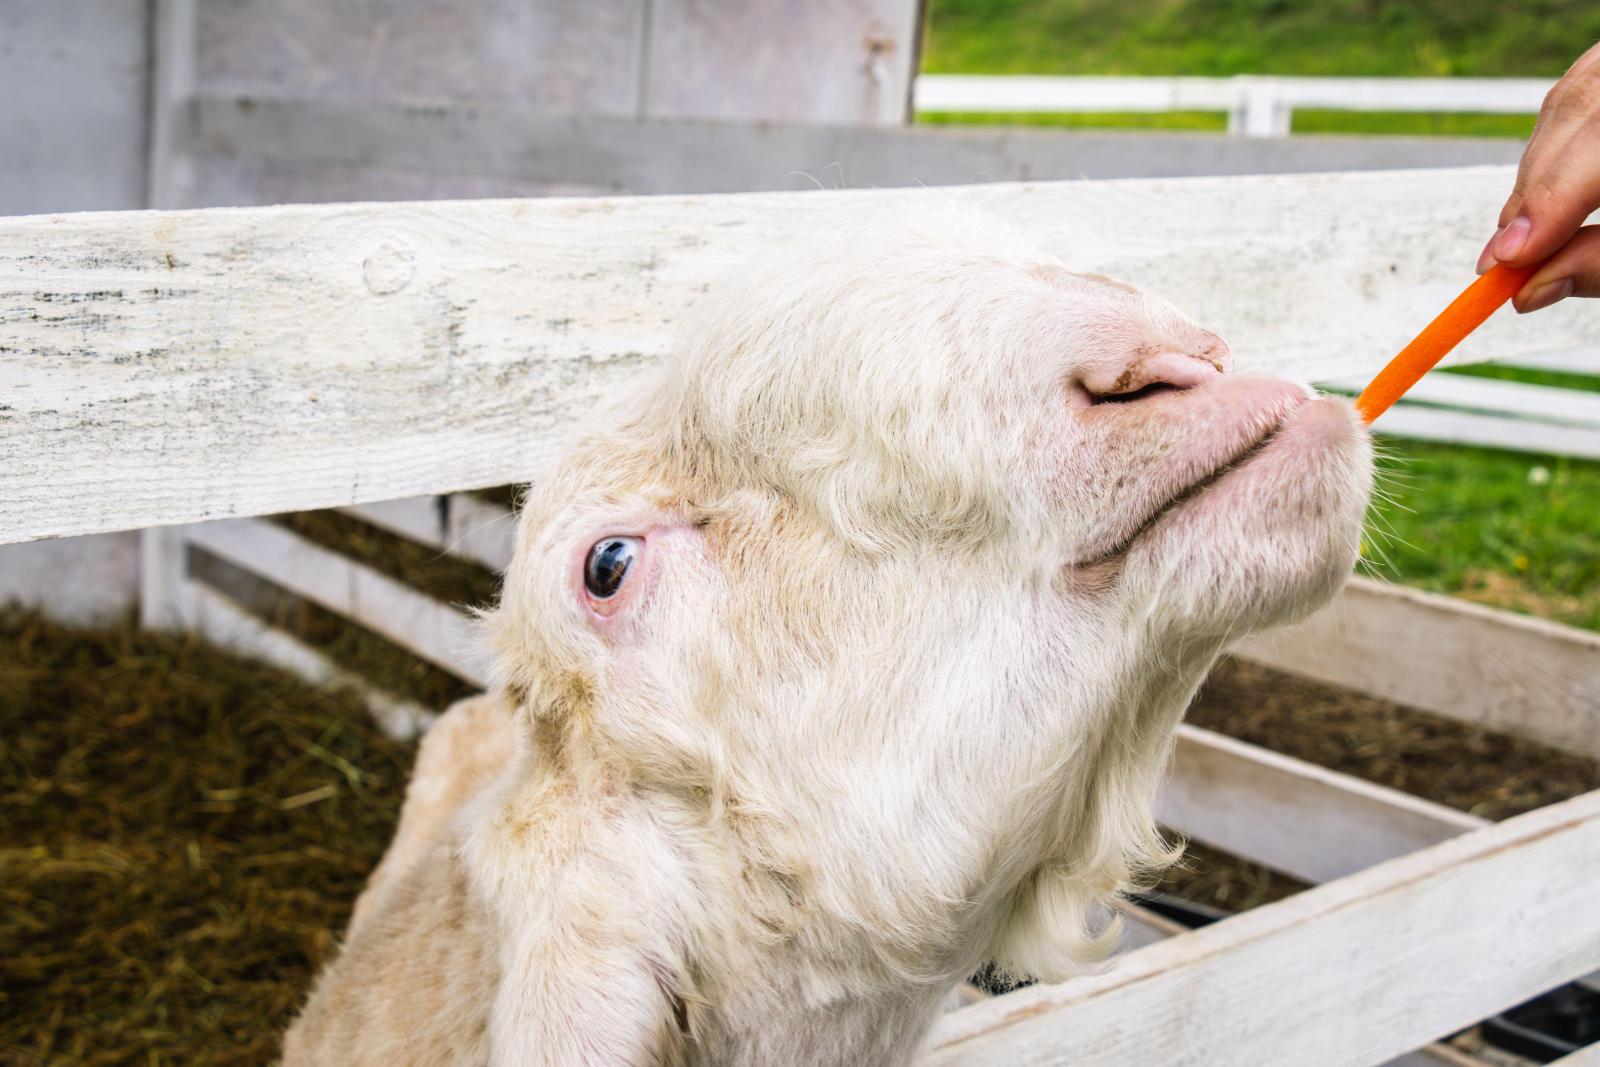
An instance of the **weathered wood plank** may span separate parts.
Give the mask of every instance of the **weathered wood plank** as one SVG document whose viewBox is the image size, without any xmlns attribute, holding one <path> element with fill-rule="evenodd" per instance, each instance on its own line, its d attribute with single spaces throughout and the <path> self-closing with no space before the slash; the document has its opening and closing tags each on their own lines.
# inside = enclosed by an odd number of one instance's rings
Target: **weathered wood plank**
<svg viewBox="0 0 1600 1067">
<path fill-rule="evenodd" d="M 1289 107 L 1388 112 L 1399 111 L 1537 114 L 1552 79 L 1398 77 L 1394 78 L 1242 76 L 1222 77 L 969 75 L 923 75 L 916 81 L 915 104 L 918 111 L 1039 113 L 1102 112 L 1161 112 L 1191 110 L 1231 110 L 1252 88 L 1264 88 Z"/>
<path fill-rule="evenodd" d="M 1441 306 L 1460 285 L 1454 264 L 1470 261 L 1511 177 L 1505 169 L 1434 171 L 1426 180 L 1394 173 L 979 186 L 959 191 L 901 190 L 701 197 L 286 207 L 215 211 L 58 216 L 0 220 L 0 541 L 348 504 L 527 481 L 593 399 L 633 382 L 668 349 L 671 327 L 732 264 L 812 230 L 903 209 L 937 214 L 950 196 L 975 201 L 1016 222 L 1072 264 L 1121 276 L 1166 295 L 1230 339 L 1242 368 L 1317 377 L 1372 369 L 1414 331 L 1417 309 Z M 1463 346 L 1466 360 L 1600 343 L 1600 318 L 1560 306 L 1514 324 L 1494 320 Z"/>
<path fill-rule="evenodd" d="M 199 16 L 195 0 L 153 0 L 149 8 L 152 63 L 147 117 L 149 137 L 146 155 L 146 207 L 169 209 L 190 206 L 194 180 L 190 138 L 191 117 L 190 104 L 196 88 L 197 28 Z"/>
<path fill-rule="evenodd" d="M 1600 1044 L 1592 1044 L 1551 1063 L 1547 1067 L 1600 1067 Z"/>
<path fill-rule="evenodd" d="M 438 713 L 386 692 L 362 676 L 345 670 L 296 638 L 256 618 L 224 594 L 199 581 L 187 580 L 186 599 L 192 607 L 191 621 L 195 631 L 214 644 L 279 667 L 321 688 L 351 691 L 364 702 L 383 731 L 393 739 L 410 739 L 426 729 Z"/>
<path fill-rule="evenodd" d="M 509 566 L 514 552 L 517 522 L 515 513 L 509 509 L 467 494 L 453 494 L 448 497 L 446 538 L 442 547 L 452 554 L 478 563 L 496 571 L 503 571 Z"/>
<path fill-rule="evenodd" d="M 1510 429 L 1519 433 L 1537 433 L 1540 427 L 1526 421 L 1600 427 L 1600 394 L 1572 389 L 1447 374 L 1432 374 L 1419 381 L 1407 391 L 1403 404 L 1421 403 L 1519 417 Z M 1325 384 L 1330 388 L 1345 392 L 1359 393 L 1368 380 L 1344 377 Z"/>
<path fill-rule="evenodd" d="M 1248 141 L 1216 134 L 1144 134 L 1017 128 L 886 128 L 682 119 L 643 121 L 606 115 L 554 116 L 500 108 L 457 108 L 210 96 L 196 101 L 197 142 L 208 147 L 214 162 L 230 158 L 338 166 L 365 166 L 653 194 L 940 185 L 1019 180 L 1196 176 L 1435 167 L 1515 162 L 1522 142 L 1490 139 L 1305 137 Z"/>
<path fill-rule="evenodd" d="M 341 510 L 357 518 L 398 535 L 498 571 L 509 566 L 515 541 L 515 516 L 511 510 L 466 494 L 452 494 L 445 496 L 420 497 L 352 506 Z"/>
<path fill-rule="evenodd" d="M 1123 953 L 1131 953 L 1169 938 L 1186 936 L 1193 932 L 1183 926 L 1143 907 L 1122 900 L 1114 906 L 1124 920 L 1124 935 L 1119 951 Z M 1386 1062 L 1382 1067 L 1487 1067 L 1485 1062 L 1444 1044 L 1434 1044 L 1402 1055 Z M 959 1006 L 976 1003 L 976 999 L 962 1001 Z"/>
<path fill-rule="evenodd" d="M 1389 410 L 1375 428 L 1380 434 L 1534 454 L 1546 454 L 1600 460 L 1600 430 L 1590 427 L 1511 419 L 1500 416 L 1399 404 Z"/>
<path fill-rule="evenodd" d="M 1248 638 L 1237 647 L 1238 654 L 1262 664 L 1395 701 L 1492 730 L 1508 732 L 1588 756 L 1600 757 L 1600 635 L 1451 598 L 1354 578 L 1332 605 L 1296 626 Z"/>
<path fill-rule="evenodd" d="M 488 664 L 469 615 L 432 599 L 365 566 L 312 543 L 283 528 L 261 520 L 245 519 L 192 526 L 183 533 L 192 544 L 377 633 L 416 655 L 480 687 L 487 684 Z"/>
<path fill-rule="evenodd" d="M 1573 350 L 1539 354 L 1529 354 L 1511 359 L 1494 359 L 1495 363 L 1526 368 L 1557 371 L 1591 376 L 1600 375 L 1600 349 L 1582 348 Z"/>
<path fill-rule="evenodd" d="M 1488 825 L 1486 820 L 1186 724 L 1179 730 L 1173 772 L 1162 795 L 1159 817 L 1164 824 L 1216 847 L 1310 882 L 1329 881 Z"/>
<path fill-rule="evenodd" d="M 1600 965 L 1600 910 L 1593 907 L 1593 887 L 1600 878 L 1600 791 L 1497 824 L 1132 954 L 1106 973 L 1062 984 L 1031 987 L 944 1016 L 924 1062 L 933 1067 L 1002 1062 L 1022 1067 L 1152 1064 L 1198 1067 L 1291 1063 L 1305 1067 L 1345 1067 L 1392 1058 Z"/>
</svg>

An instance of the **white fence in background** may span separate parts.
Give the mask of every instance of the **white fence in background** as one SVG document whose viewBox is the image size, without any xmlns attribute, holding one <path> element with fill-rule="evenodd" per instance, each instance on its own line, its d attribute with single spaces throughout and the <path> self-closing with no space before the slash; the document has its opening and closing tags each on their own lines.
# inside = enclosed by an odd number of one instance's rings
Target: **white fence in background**
<svg viewBox="0 0 1600 1067">
<path fill-rule="evenodd" d="M 1378 432 L 1399 437 L 1528 453 L 1600 460 L 1600 392 L 1433 372 L 1421 380 L 1374 425 Z M 1595 378 L 1600 385 L 1600 350 L 1583 350 L 1497 361 L 1500 365 L 1531 370 L 1555 371 Z M 1368 381 L 1363 377 L 1342 377 L 1320 383 L 1329 390 L 1357 394 Z"/>
<path fill-rule="evenodd" d="M 946 193 L 905 190 L 712 197 L 334 205 L 0 220 L 0 388 L 8 405 L 0 424 L 0 541 L 174 523 L 145 535 L 150 622 L 187 626 L 327 684 L 359 689 L 392 730 L 411 728 L 429 712 L 382 693 L 189 571 L 190 549 L 200 549 L 360 625 L 475 685 L 488 681 L 467 614 L 255 515 L 326 506 L 493 567 L 508 558 L 509 514 L 459 490 L 526 478 L 592 398 L 640 375 L 665 352 L 673 323 L 729 265 L 807 230 L 909 205 L 937 212 Z M 1199 730 L 1183 729 L 1163 818 L 1197 839 L 1325 886 L 1186 935 L 1142 922 L 1142 940 L 1108 975 L 1011 993 L 949 1012 L 927 1057 L 931 1064 L 1330 1063 L 1464 1063 L 1429 1042 L 1600 966 L 1600 792 L 1487 827 L 1471 816 Z M 1165 292 L 1231 336 L 1246 368 L 1318 376 L 1369 372 L 1415 329 L 1415 309 L 1443 306 L 1510 174 L 1501 170 L 1374 174 L 984 186 L 962 192 L 1031 231 L 1042 246 Z M 1310 636 L 1327 654 L 1315 668 L 1358 686 L 1375 678 L 1426 709 L 1595 755 L 1600 748 L 1600 636 L 1358 582 Z M 1465 354 L 1517 358 L 1600 345 L 1600 323 L 1569 308 L 1490 325 Z M 1248 650 L 1268 660 L 1293 654 L 1270 644 Z"/>
<path fill-rule="evenodd" d="M 1204 77 L 1133 77 L 998 75 L 920 75 L 914 86 L 914 107 L 917 112 L 1038 113 L 1226 111 L 1229 133 L 1250 137 L 1286 137 L 1290 132 L 1295 108 L 1355 111 L 1536 114 L 1554 79 L 1289 77 L 1264 76 Z"/>
</svg>

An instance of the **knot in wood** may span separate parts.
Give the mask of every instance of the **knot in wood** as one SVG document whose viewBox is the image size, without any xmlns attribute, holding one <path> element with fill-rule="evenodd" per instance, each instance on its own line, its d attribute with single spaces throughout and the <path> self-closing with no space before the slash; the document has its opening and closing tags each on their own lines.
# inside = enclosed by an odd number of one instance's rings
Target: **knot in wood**
<svg viewBox="0 0 1600 1067">
<path fill-rule="evenodd" d="M 366 286 L 374 295 L 385 295 L 399 291 L 409 283 L 414 272 L 414 252 L 407 243 L 396 237 L 387 237 L 378 243 L 366 256 L 363 263 L 363 275 Z"/>
</svg>

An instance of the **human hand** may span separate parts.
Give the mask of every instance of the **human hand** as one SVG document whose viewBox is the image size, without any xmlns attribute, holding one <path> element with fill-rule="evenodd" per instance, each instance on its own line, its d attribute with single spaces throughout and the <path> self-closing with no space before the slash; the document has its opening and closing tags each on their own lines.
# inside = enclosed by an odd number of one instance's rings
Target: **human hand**
<svg viewBox="0 0 1600 1067">
<path fill-rule="evenodd" d="M 1546 96 L 1533 133 L 1521 159 L 1515 185 L 1499 216 L 1499 227 L 1481 254 L 1477 268 L 1481 275 L 1497 262 L 1513 267 L 1529 266 L 1548 259 L 1526 282 L 1513 300 L 1518 313 L 1534 312 L 1569 296 L 1600 297 L 1600 226 L 1582 224 L 1600 204 L 1600 44 L 1581 56 Z"/>
</svg>

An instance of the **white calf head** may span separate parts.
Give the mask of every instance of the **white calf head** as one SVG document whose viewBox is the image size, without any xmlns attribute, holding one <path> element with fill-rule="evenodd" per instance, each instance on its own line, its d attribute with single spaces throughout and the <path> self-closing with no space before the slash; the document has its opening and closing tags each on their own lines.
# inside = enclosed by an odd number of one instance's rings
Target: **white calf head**
<svg viewBox="0 0 1600 1067">
<path fill-rule="evenodd" d="M 1154 791 L 1180 710 L 1228 638 L 1308 611 L 1330 597 L 1353 563 L 1370 474 L 1367 438 L 1346 404 L 1280 381 L 1230 376 L 1227 345 L 1158 299 L 1103 277 L 1075 273 L 992 221 L 942 201 L 934 218 L 883 223 L 771 253 L 713 289 L 662 375 L 617 407 L 534 490 L 495 624 L 507 686 L 520 700 L 540 759 L 673 799 L 686 834 L 725 842 L 758 938 L 815 938 L 822 953 L 858 938 L 897 973 L 953 975 L 990 956 L 1030 973 L 1053 975 L 1090 951 L 1089 906 L 1165 852 L 1151 821 Z"/>
</svg>

